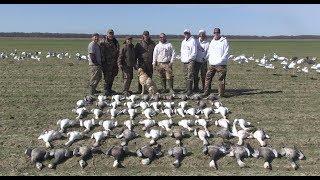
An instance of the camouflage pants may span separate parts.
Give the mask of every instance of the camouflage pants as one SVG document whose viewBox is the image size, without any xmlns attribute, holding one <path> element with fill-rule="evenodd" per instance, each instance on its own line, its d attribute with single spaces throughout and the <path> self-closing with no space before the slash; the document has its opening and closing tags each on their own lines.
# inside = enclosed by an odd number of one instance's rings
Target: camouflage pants
<svg viewBox="0 0 320 180">
<path fill-rule="evenodd" d="M 192 61 L 188 63 L 184 63 L 183 68 L 184 73 L 185 71 L 185 77 L 186 87 L 186 91 L 192 91 L 192 87 L 194 78 L 194 66 L 195 62 L 193 61 Z"/>
<path fill-rule="evenodd" d="M 102 68 L 101 66 L 91 65 L 89 67 L 90 74 L 89 91 L 90 95 L 91 95 L 95 94 L 97 86 L 100 81 L 102 77 Z"/>
<path fill-rule="evenodd" d="M 218 78 L 219 86 L 218 91 L 220 95 L 223 95 L 225 90 L 225 81 L 227 70 L 227 66 L 225 65 L 218 66 L 214 66 L 210 65 L 207 72 L 205 82 L 205 93 L 209 93 L 210 86 L 212 82 L 212 80 L 215 74 L 218 73 Z"/>
<path fill-rule="evenodd" d="M 115 78 L 118 74 L 119 69 L 117 63 L 112 63 L 114 64 L 103 64 L 103 74 L 105 82 L 105 89 L 106 91 L 110 91 L 112 88 L 113 83 Z"/>
<path fill-rule="evenodd" d="M 199 63 L 201 62 L 195 62 L 194 69 L 194 89 L 197 90 L 199 89 L 199 79 L 200 79 L 198 75 L 200 71 L 200 75 L 202 83 L 202 88 L 204 89 L 206 73 L 207 73 L 207 62 Z"/>
<path fill-rule="evenodd" d="M 124 87 L 124 92 L 128 92 L 130 88 L 131 83 L 133 78 L 133 67 L 125 66 L 123 67 L 123 71 Z"/>
<path fill-rule="evenodd" d="M 174 76 L 173 77 L 173 72 L 172 67 L 170 67 L 169 63 L 158 63 L 158 65 L 157 69 L 159 74 L 161 78 L 161 79 L 165 79 L 169 80 L 173 78 Z"/>
</svg>

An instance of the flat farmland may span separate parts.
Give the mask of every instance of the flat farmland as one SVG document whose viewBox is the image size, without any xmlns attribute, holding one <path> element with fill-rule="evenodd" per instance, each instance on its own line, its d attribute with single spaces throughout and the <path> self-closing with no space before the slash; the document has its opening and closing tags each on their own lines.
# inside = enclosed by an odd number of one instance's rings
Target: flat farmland
<svg viewBox="0 0 320 180">
<path fill-rule="evenodd" d="M 154 161 L 148 166 L 141 165 L 141 158 L 135 157 L 126 157 L 123 162 L 124 168 L 112 168 L 113 158 L 103 155 L 96 155 L 88 161 L 88 165 L 84 170 L 78 165 L 79 158 L 71 158 L 53 170 L 46 167 L 39 172 L 24 154 L 26 147 L 44 147 L 44 143 L 37 139 L 41 132 L 46 129 L 57 129 L 56 121 L 62 118 L 75 119 L 76 115 L 71 111 L 75 106 L 76 101 L 86 96 L 89 77 L 88 62 L 75 60 L 75 53 L 86 54 L 89 39 L 17 39 L 1 38 L 0 43 L 0 52 L 12 52 L 16 49 L 20 52 L 24 51 L 29 52 L 42 51 L 41 61 L 29 60 L 18 61 L 14 60 L 0 60 L 0 175 L 195 175 L 320 175 L 320 153 L 319 149 L 320 141 L 320 128 L 319 124 L 320 106 L 320 74 L 313 71 L 306 73 L 301 73 L 285 71 L 279 63 L 275 63 L 276 69 L 261 68 L 253 61 L 243 64 L 238 64 L 232 61 L 229 62 L 226 84 L 227 97 L 220 99 L 232 112 L 228 118 L 232 121 L 237 118 L 246 119 L 256 126 L 265 130 L 272 137 L 267 143 L 272 147 L 279 149 L 282 143 L 294 145 L 303 151 L 308 160 L 298 162 L 301 168 L 295 171 L 289 169 L 289 163 L 285 158 L 273 160 L 273 171 L 263 170 L 263 160 L 251 158 L 245 160 L 248 168 L 240 168 L 233 158 L 225 157 L 218 161 L 219 170 L 214 170 L 209 167 L 210 158 L 202 154 L 201 140 L 193 136 L 183 140 L 185 146 L 191 154 L 184 159 L 180 168 L 176 169 L 171 165 L 174 160 L 166 155 Z M 294 57 L 320 57 L 320 41 L 316 40 L 230 40 L 231 54 L 236 55 L 244 54 L 260 59 L 265 55 L 271 57 L 275 51 L 279 56 Z M 180 61 L 176 60 L 174 64 L 174 89 L 179 90 L 184 89 L 184 71 Z M 129 142 L 129 149 L 133 151 L 149 142 L 145 137 L 140 125 L 134 128 L 142 137 Z M 44 58 L 45 53 L 50 52 L 68 52 L 73 56 L 69 59 Z M 173 138 L 167 137 L 159 140 L 164 152 L 175 145 Z M 119 139 L 112 138 L 107 140 L 101 145 L 102 150 L 120 143 Z M 121 71 L 115 81 L 114 89 L 121 92 L 123 87 Z M 91 138 L 73 143 L 70 149 L 83 145 L 92 145 Z M 169 39 L 179 55 L 181 40 Z M 62 147 L 68 139 L 62 139 L 53 142 L 55 148 Z M 131 85 L 131 90 L 137 91 L 137 75 L 135 71 L 134 79 Z M 127 119 L 127 115 L 121 115 L 116 119 L 120 124 Z M 210 145 L 220 142 L 218 137 L 209 138 Z M 157 121 L 167 119 L 165 115 L 161 114 L 153 118 Z M 219 128 L 212 125 L 208 129 L 215 133 Z M 210 119 L 215 120 L 221 119 L 220 115 L 214 114 Z M 160 87 L 160 81 L 156 72 L 154 78 Z M 259 145 L 253 140 L 248 140 L 255 148 Z M 213 81 L 213 89 L 216 93 L 216 77 Z M 103 129 L 98 126 L 89 134 Z M 106 115 L 102 115 L 101 120 L 111 119 Z M 103 90 L 103 83 L 99 84 L 98 90 Z M 143 115 L 139 114 L 135 121 L 142 119 Z M 182 119 L 175 116 L 173 120 L 176 122 Z M 80 128 L 72 128 L 68 130 L 80 130 Z M 89 114 L 87 119 L 92 118 L 93 114 Z M 45 167 L 51 161 L 45 161 Z M 238 142 L 235 137 L 231 142 Z M 117 132 L 121 128 L 117 128 L 113 131 Z M 191 106 L 196 103 L 190 101 Z M 124 43 L 121 38 L 120 44 Z"/>
</svg>

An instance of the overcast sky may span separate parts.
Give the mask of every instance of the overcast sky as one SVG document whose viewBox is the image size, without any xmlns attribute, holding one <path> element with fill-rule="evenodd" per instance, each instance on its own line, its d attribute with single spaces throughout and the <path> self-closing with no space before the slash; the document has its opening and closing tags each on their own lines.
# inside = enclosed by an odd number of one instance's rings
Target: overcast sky
<svg viewBox="0 0 320 180">
<path fill-rule="evenodd" d="M 149 30 L 151 34 L 158 34 L 162 32 L 169 34 L 182 34 L 183 30 L 187 28 L 193 33 L 197 33 L 201 28 L 212 34 L 213 27 L 221 27 L 222 34 L 235 35 L 263 35 L 267 36 L 278 35 L 320 35 L 320 23 L 317 22 L 320 18 L 320 4 L 294 4 L 290 5 L 286 4 L 265 5 L 235 4 L 208 4 L 194 5 L 172 4 L 164 5 L 148 4 L 144 5 L 134 4 L 130 5 L 114 4 L 95 4 L 91 5 L 85 4 L 43 4 L 39 5 L 35 4 L 0 4 L 0 32 L 36 32 L 69 33 L 94 33 L 92 32 L 104 33 L 109 28 L 114 29 L 116 34 L 140 34 L 145 30 Z"/>
</svg>

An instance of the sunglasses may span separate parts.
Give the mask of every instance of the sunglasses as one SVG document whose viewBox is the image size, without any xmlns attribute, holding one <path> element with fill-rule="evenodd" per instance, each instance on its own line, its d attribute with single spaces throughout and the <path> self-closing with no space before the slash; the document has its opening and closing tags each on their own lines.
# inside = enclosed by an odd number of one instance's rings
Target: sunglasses
<svg viewBox="0 0 320 180">
<path fill-rule="evenodd" d="M 165 37 L 160 37 L 160 39 L 164 38 Z"/>
</svg>

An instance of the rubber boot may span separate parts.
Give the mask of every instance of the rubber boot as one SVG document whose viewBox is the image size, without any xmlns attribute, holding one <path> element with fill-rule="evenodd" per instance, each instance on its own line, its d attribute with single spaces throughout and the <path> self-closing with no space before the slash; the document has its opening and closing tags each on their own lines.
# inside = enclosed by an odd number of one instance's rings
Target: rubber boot
<svg viewBox="0 0 320 180">
<path fill-rule="evenodd" d="M 194 79 L 194 87 L 193 91 L 195 92 L 199 92 L 200 91 L 199 86 L 199 79 L 200 78 L 196 77 Z"/>
<path fill-rule="evenodd" d="M 193 83 L 192 85 L 193 82 L 192 81 L 187 81 L 187 90 L 186 95 L 189 96 L 193 93 L 192 88 Z"/>
<path fill-rule="evenodd" d="M 172 94 L 176 93 L 174 92 L 173 83 L 173 79 L 168 79 L 169 89 L 171 94 Z"/>
<path fill-rule="evenodd" d="M 163 90 L 162 93 L 166 93 L 167 92 L 166 85 L 166 79 L 162 79 L 161 81 Z"/>
<path fill-rule="evenodd" d="M 219 82 L 219 86 L 218 91 L 220 97 L 224 97 L 225 93 L 225 83 L 223 82 Z"/>
</svg>

